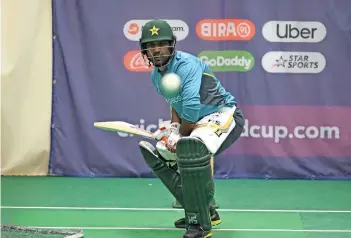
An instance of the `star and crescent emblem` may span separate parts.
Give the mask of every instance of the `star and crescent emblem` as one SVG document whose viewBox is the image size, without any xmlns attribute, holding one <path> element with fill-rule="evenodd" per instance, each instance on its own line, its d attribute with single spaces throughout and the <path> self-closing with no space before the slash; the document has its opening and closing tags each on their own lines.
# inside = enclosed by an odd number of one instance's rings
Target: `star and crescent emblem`
<svg viewBox="0 0 351 238">
<path fill-rule="evenodd" d="M 155 24 L 153 27 L 154 28 L 149 29 L 151 33 L 151 35 L 158 35 L 158 32 L 160 28 L 156 28 Z"/>
</svg>

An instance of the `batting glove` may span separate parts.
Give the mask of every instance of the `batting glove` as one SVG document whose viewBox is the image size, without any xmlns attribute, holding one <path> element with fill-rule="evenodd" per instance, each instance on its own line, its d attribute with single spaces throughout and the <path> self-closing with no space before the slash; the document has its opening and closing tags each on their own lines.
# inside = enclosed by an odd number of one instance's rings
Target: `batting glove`
<svg viewBox="0 0 351 238">
<path fill-rule="evenodd" d="M 166 125 L 161 127 L 153 133 L 153 135 L 157 141 L 161 141 L 163 138 L 167 138 L 172 132 L 177 133 L 177 132 L 179 133 L 180 124 L 178 123 L 171 123 L 170 125 Z"/>
<path fill-rule="evenodd" d="M 167 148 L 170 152 L 175 153 L 176 149 L 176 146 L 178 141 L 181 137 L 180 132 L 179 134 L 179 130 L 177 131 L 172 131 L 168 137 L 166 144 L 166 145 Z"/>
</svg>

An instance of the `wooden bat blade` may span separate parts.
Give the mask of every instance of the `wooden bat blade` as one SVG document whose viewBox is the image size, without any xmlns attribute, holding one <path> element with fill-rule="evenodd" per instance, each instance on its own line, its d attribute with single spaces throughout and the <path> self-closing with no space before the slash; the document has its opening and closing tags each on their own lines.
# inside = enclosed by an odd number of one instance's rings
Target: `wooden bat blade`
<svg viewBox="0 0 351 238">
<path fill-rule="evenodd" d="M 120 121 L 107 121 L 103 122 L 94 122 L 94 127 L 98 128 L 102 130 L 116 132 L 120 132 L 127 133 L 151 139 L 155 139 L 152 134 L 152 133 L 137 127 L 134 125 L 126 122 Z"/>
</svg>

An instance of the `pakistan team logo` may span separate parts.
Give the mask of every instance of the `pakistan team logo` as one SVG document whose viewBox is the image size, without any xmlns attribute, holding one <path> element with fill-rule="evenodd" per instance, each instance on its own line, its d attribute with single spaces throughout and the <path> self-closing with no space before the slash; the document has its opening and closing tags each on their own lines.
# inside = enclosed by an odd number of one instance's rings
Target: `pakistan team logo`
<svg viewBox="0 0 351 238">
<path fill-rule="evenodd" d="M 226 72 L 231 71 L 246 72 L 250 70 L 254 67 L 255 61 L 254 57 L 250 52 L 246 51 L 203 51 L 199 53 L 198 58 L 208 64 L 213 72 Z"/>
</svg>

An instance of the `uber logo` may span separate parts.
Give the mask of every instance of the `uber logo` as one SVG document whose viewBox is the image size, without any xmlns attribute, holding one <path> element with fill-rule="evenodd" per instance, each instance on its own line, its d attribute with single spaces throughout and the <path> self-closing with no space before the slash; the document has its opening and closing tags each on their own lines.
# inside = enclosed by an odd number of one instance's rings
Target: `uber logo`
<svg viewBox="0 0 351 238">
<path fill-rule="evenodd" d="M 326 36 L 326 28 L 322 23 L 318 22 L 296 21 L 270 21 L 264 24 L 262 29 L 262 33 L 264 37 L 267 41 L 274 42 L 319 42 L 323 40 Z"/>
</svg>

